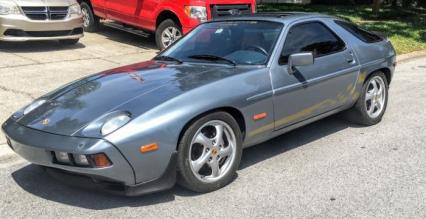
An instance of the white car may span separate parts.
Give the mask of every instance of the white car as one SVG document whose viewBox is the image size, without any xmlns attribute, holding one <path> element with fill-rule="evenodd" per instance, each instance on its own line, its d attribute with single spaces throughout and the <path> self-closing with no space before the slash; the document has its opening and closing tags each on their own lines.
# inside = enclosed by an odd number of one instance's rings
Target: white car
<svg viewBox="0 0 426 219">
<path fill-rule="evenodd" d="M 0 0 L 0 41 L 19 41 L 42 40 L 58 40 L 64 44 L 76 44 L 83 35 L 83 22 L 80 5 L 74 0 L 56 0 L 52 1 L 40 0 Z"/>
</svg>

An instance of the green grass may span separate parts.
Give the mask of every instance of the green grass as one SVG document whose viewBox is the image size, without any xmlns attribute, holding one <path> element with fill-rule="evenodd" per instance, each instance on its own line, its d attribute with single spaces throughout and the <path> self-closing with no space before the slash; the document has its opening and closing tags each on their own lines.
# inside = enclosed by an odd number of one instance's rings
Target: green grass
<svg viewBox="0 0 426 219">
<path fill-rule="evenodd" d="M 347 6 L 313 5 L 276 4 L 262 4 L 258 5 L 258 12 L 285 11 L 293 11 L 316 12 L 327 14 L 343 18 L 349 20 L 358 24 L 369 30 L 382 32 L 388 35 L 398 54 L 402 54 L 420 50 L 426 49 L 426 9 L 419 8 L 415 9 L 407 9 L 386 7 L 382 8 L 378 16 L 373 15 L 370 6 Z"/>
</svg>

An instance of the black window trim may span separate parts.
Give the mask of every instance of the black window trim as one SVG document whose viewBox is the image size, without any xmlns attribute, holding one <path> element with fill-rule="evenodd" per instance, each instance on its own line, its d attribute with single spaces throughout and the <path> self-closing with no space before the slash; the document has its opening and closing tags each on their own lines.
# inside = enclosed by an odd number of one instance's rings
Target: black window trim
<svg viewBox="0 0 426 219">
<path fill-rule="evenodd" d="M 322 21 L 318 20 L 308 20 L 310 21 L 305 21 L 294 24 L 289 26 L 289 28 L 285 37 L 286 38 L 282 46 L 281 52 L 279 53 L 278 64 L 279 66 L 283 66 L 289 64 L 287 63 L 280 64 L 281 54 L 283 53 L 285 44 L 287 42 L 287 38 L 288 34 L 291 30 L 291 29 L 300 25 L 312 23 L 318 23 L 323 26 L 328 30 L 339 40 L 344 44 L 344 47 L 340 50 L 325 54 L 324 54 L 314 57 L 314 60 L 318 58 L 320 58 L 338 53 L 342 52 L 348 49 L 347 44 L 342 38 L 338 36 L 336 32 L 332 30 L 329 26 Z"/>
<path fill-rule="evenodd" d="M 356 24 L 350 21 L 339 19 L 334 19 L 333 22 L 338 26 L 351 35 L 362 42 L 369 44 L 377 43 L 383 41 L 384 39 L 384 37 L 383 37 Z M 340 24 L 338 23 L 345 23 L 354 26 L 362 31 L 364 31 L 369 34 L 376 36 L 379 40 L 370 42 L 366 40 L 362 39 L 355 34 L 348 30 Z"/>
</svg>

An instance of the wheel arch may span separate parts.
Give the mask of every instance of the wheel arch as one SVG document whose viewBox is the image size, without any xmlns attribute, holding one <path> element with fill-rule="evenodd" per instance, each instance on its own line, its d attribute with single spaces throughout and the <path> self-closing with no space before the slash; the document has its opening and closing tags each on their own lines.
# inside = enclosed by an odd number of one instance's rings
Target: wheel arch
<svg viewBox="0 0 426 219">
<path fill-rule="evenodd" d="M 189 127 L 192 124 L 197 120 L 202 117 L 211 113 L 216 112 L 225 112 L 230 114 L 237 122 L 242 134 L 242 140 L 244 140 L 246 131 L 246 126 L 244 117 L 241 111 L 238 109 L 234 107 L 220 107 L 218 108 L 212 109 L 199 114 L 195 116 L 186 123 L 180 131 L 176 147 L 176 151 L 178 148 L 179 143 L 185 132 Z"/>
<path fill-rule="evenodd" d="M 179 26 L 183 26 L 182 25 L 179 18 L 176 13 L 172 12 L 174 11 L 166 10 L 162 10 L 158 15 L 156 19 L 156 27 L 158 27 L 161 23 L 162 22 L 167 19 L 171 19 L 176 22 Z"/>
<path fill-rule="evenodd" d="M 88 5 L 92 7 L 91 0 L 78 0 L 79 5 L 80 4 L 84 3 L 83 2 L 88 4 Z"/>
<path fill-rule="evenodd" d="M 388 85 L 390 85 L 392 78 L 391 70 L 389 68 L 385 67 L 384 68 L 380 68 L 370 72 L 367 76 L 366 81 L 365 79 L 364 84 L 371 76 L 372 75 L 377 72 L 381 72 L 384 73 L 387 81 Z"/>
</svg>

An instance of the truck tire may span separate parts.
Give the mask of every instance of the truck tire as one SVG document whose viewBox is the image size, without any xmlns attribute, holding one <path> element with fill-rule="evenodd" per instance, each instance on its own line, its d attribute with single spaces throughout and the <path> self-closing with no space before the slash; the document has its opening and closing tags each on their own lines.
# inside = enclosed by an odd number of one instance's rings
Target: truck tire
<svg viewBox="0 0 426 219">
<path fill-rule="evenodd" d="M 81 8 L 83 16 L 83 25 L 84 31 L 89 32 L 94 32 L 98 31 L 100 23 L 99 21 L 99 17 L 97 17 L 94 13 L 92 8 L 88 3 L 84 2 L 81 3 Z"/>
<path fill-rule="evenodd" d="M 171 19 L 165 19 L 167 20 L 162 21 L 159 26 L 158 26 L 155 34 L 155 38 L 157 46 L 160 50 L 163 50 L 172 44 L 177 40 L 183 36 L 183 34 L 181 26 Z"/>
</svg>

